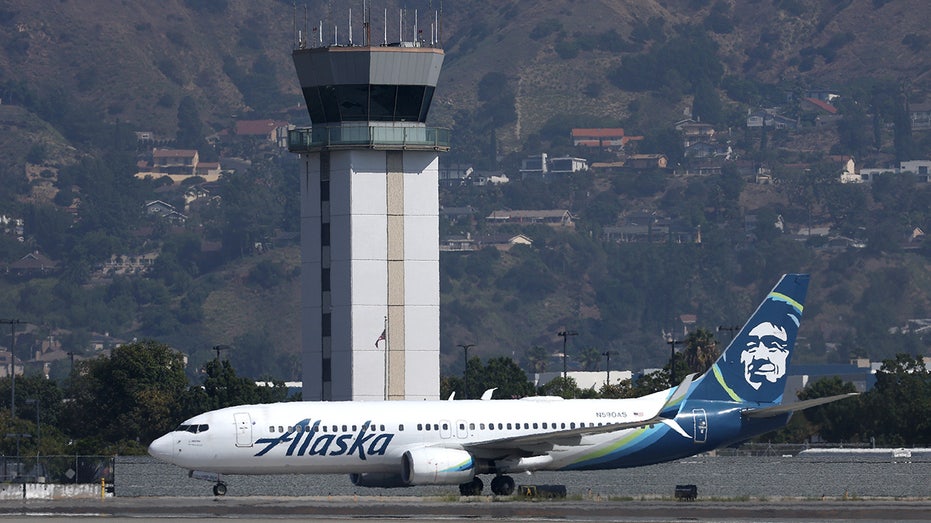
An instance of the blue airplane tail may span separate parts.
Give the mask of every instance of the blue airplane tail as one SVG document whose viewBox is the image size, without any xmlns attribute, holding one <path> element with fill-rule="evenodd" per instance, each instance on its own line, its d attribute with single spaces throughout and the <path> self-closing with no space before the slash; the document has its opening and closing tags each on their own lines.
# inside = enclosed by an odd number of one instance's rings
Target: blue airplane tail
<svg viewBox="0 0 931 523">
<path fill-rule="evenodd" d="M 740 404 L 769 405 L 781 403 L 785 389 L 786 378 L 792 355 L 801 318 L 809 281 L 809 274 L 785 274 L 770 292 L 713 365 L 701 378 L 695 380 L 694 387 L 687 395 L 688 399 L 732 401 Z"/>
</svg>

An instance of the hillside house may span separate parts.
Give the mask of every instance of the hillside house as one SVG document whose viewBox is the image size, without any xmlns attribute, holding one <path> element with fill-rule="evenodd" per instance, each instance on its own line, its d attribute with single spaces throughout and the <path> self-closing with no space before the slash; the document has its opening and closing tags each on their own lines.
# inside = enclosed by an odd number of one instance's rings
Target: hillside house
<svg viewBox="0 0 931 523">
<path fill-rule="evenodd" d="M 624 163 L 625 167 L 636 170 L 661 169 L 667 168 L 668 160 L 666 156 L 662 154 L 636 154 L 632 155 L 628 155 Z"/>
<path fill-rule="evenodd" d="M 623 151 L 629 142 L 642 140 L 644 136 L 627 136 L 623 128 L 575 128 L 571 130 L 570 135 L 574 146 L 579 147 L 583 147 L 608 151 Z"/>
<path fill-rule="evenodd" d="M 574 216 L 567 210 L 496 210 L 486 217 L 486 221 L 493 224 L 508 223 L 537 224 L 545 224 L 553 226 L 574 227 Z"/>
<path fill-rule="evenodd" d="M 748 116 L 746 122 L 747 128 L 761 128 L 786 129 L 795 129 L 799 126 L 796 120 L 780 115 L 773 110 L 769 109 L 765 109 L 751 112 Z"/>
<path fill-rule="evenodd" d="M 145 203 L 144 208 L 145 214 L 151 216 L 156 216 L 177 224 L 182 224 L 188 219 L 185 215 L 181 213 L 173 206 L 160 200 L 156 200 Z"/>
<path fill-rule="evenodd" d="M 533 242 L 530 238 L 522 234 L 513 235 L 511 234 L 506 234 L 502 235 L 499 234 L 495 235 L 485 235 L 479 242 L 479 248 L 491 246 L 501 251 L 507 251 L 517 245 L 531 246 Z"/>
<path fill-rule="evenodd" d="M 573 157 L 561 157 L 549 159 L 549 167 L 548 172 L 555 174 L 569 174 L 588 170 L 588 164 L 586 159 Z"/>
<path fill-rule="evenodd" d="M 712 125 L 698 122 L 690 119 L 680 121 L 675 124 L 675 129 L 681 133 L 683 137 L 683 146 L 687 148 L 693 143 L 704 142 L 712 142 L 716 131 Z"/>
<path fill-rule="evenodd" d="M 931 103 L 924 103 L 920 104 L 912 104 L 909 108 L 909 115 L 911 123 L 911 129 L 914 131 L 920 131 L 931 130 Z"/>
<path fill-rule="evenodd" d="M 45 275 L 59 270 L 58 263 L 37 251 L 33 251 L 7 266 L 7 273 L 20 277 L 32 277 Z"/>
<path fill-rule="evenodd" d="M 168 177 L 176 184 L 193 176 L 200 176 L 210 183 L 218 180 L 221 174 L 220 164 L 216 162 L 200 162 L 199 153 L 195 150 L 154 148 L 152 154 L 151 164 L 143 163 L 138 164 L 140 171 L 135 174 L 136 178 L 143 179 L 147 177 L 155 178 Z"/>
<path fill-rule="evenodd" d="M 288 130 L 294 128 L 294 125 L 287 123 L 289 122 L 267 119 L 260 120 L 238 120 L 233 128 L 234 134 L 237 138 L 247 138 L 255 139 L 262 142 L 271 142 L 282 148 L 287 148 L 287 140 Z"/>
</svg>

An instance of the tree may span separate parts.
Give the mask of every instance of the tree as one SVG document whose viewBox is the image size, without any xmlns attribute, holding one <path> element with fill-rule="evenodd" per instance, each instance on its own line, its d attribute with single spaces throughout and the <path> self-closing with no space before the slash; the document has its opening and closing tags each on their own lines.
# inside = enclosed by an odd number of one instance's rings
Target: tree
<svg viewBox="0 0 931 523">
<path fill-rule="evenodd" d="M 537 345 L 535 345 L 528 349 L 525 355 L 527 361 L 532 369 L 534 373 L 541 373 L 545 372 L 549 361 L 550 355 L 544 347 Z"/>
<path fill-rule="evenodd" d="M 176 136 L 176 140 L 179 147 L 183 147 L 199 149 L 205 144 L 205 134 L 196 101 L 190 96 L 186 96 L 181 101 L 179 105 L 177 114 L 178 128 Z"/>
<path fill-rule="evenodd" d="M 861 417 L 862 407 L 859 399 L 847 399 L 804 410 L 804 417 L 814 425 L 818 433 L 824 440 L 835 443 L 852 441 L 857 438 L 861 424 Z M 805 400 L 856 392 L 856 388 L 852 383 L 843 381 L 837 376 L 823 378 L 811 384 L 798 394 L 799 400 Z"/>
<path fill-rule="evenodd" d="M 202 387 L 194 387 L 188 390 L 181 399 L 182 409 L 182 415 L 178 418 L 183 419 L 201 412 L 239 405 L 269 403 L 285 401 L 287 397 L 287 389 L 281 381 L 274 382 L 271 386 L 259 386 L 254 381 L 247 378 L 238 376 L 229 361 L 213 359 L 207 362 L 204 368 L 204 378 Z"/>
<path fill-rule="evenodd" d="M 67 425 L 72 435 L 80 437 L 96 437 L 113 442 L 135 442 L 135 450 L 144 451 L 144 445 L 172 429 L 178 423 L 180 399 L 186 391 L 188 384 L 182 354 L 163 344 L 153 341 L 140 341 L 115 348 L 109 357 L 104 356 L 76 363 L 73 391 L 74 400 L 66 408 Z"/>
<path fill-rule="evenodd" d="M 704 79 L 696 86 L 692 109 L 692 113 L 704 123 L 715 124 L 721 123 L 723 116 L 723 110 L 719 95 L 709 79 Z"/>
<path fill-rule="evenodd" d="M 908 354 L 898 354 L 895 358 L 885 360 L 876 376 L 876 385 L 864 401 L 868 416 L 861 416 L 866 432 L 863 436 L 874 437 L 877 444 L 895 446 L 924 446 L 931 443 L 931 418 L 928 414 L 931 410 L 931 374 L 926 368 L 922 359 Z"/>
<path fill-rule="evenodd" d="M 704 373 L 717 359 L 719 355 L 717 348 L 717 344 L 713 333 L 704 328 L 700 328 L 695 331 L 689 333 L 685 341 L 684 355 L 686 364 L 690 372 L 695 373 Z"/>
</svg>

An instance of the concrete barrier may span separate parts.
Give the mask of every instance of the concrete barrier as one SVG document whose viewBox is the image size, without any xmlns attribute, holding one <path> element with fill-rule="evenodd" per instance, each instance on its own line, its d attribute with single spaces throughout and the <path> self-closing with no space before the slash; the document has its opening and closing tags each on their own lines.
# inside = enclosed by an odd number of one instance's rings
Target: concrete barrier
<svg viewBox="0 0 931 523">
<path fill-rule="evenodd" d="M 0 500 L 27 499 L 44 499 L 48 500 L 74 498 L 101 498 L 101 485 L 97 484 L 47 484 L 25 483 L 7 483 L 0 485 Z M 105 497 L 112 497 L 112 493 L 106 492 Z"/>
</svg>

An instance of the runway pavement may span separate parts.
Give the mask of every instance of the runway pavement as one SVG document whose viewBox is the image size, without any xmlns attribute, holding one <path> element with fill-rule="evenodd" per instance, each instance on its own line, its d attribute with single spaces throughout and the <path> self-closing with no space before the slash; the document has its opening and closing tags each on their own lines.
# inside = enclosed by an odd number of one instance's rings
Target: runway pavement
<svg viewBox="0 0 931 523">
<path fill-rule="evenodd" d="M 369 521 L 387 520 L 426 521 L 457 519 L 499 519 L 511 521 L 666 521 L 687 519 L 701 521 L 809 521 L 813 520 L 912 521 L 931 520 L 931 500 L 762 500 L 728 501 L 702 500 L 691 502 L 663 500 L 616 501 L 596 499 L 527 501 L 491 497 L 457 498 L 339 496 L 333 497 L 148 497 L 93 499 L 27 500 L 0 502 L 0 519 L 72 519 L 76 517 L 107 517 L 113 521 L 152 521 L 170 518 L 176 521 L 231 518 L 241 521 L 264 521 L 270 519 L 288 521 L 365 519 Z"/>
</svg>

